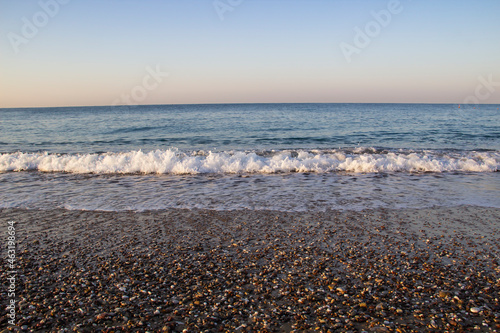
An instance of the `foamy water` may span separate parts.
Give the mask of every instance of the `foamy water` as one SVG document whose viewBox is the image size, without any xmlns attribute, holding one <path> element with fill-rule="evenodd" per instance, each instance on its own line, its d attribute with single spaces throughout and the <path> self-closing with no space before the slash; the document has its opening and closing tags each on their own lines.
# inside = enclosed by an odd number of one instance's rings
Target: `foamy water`
<svg viewBox="0 0 500 333">
<path fill-rule="evenodd" d="M 363 153 L 355 154 L 340 150 L 328 152 L 308 151 L 301 150 L 295 151 L 288 150 L 262 154 L 254 152 L 235 151 L 227 152 L 208 152 L 198 151 L 189 153 L 172 149 L 147 152 L 134 151 L 124 153 L 84 154 L 17 153 L 0 155 L 0 171 L 29 171 L 108 174 L 152 173 L 181 175 L 186 174 L 211 174 L 265 173 L 312 172 L 319 173 L 334 172 L 372 173 L 393 172 L 495 172 L 500 170 L 500 152 L 438 152 L 434 151 L 412 152 L 405 151 L 378 153 Z M 375 151 L 375 149 L 360 149 L 364 151 Z"/>
<path fill-rule="evenodd" d="M 239 105 L 188 105 L 22 109 L 0 109 L 0 207 L 19 207 L 39 209 L 60 208 L 98 210 L 139 210 L 177 208 L 307 210 L 424 207 L 470 204 L 484 206 L 500 207 L 500 116 L 496 106 L 483 106 L 473 110 L 458 109 L 458 105 L 404 104 L 243 104 Z"/>
</svg>

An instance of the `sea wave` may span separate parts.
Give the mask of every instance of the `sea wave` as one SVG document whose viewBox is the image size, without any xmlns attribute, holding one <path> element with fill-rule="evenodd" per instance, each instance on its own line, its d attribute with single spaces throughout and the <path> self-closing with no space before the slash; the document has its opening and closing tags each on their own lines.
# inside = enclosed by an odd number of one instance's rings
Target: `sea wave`
<svg viewBox="0 0 500 333">
<path fill-rule="evenodd" d="M 500 171 L 500 151 L 490 151 L 443 152 L 435 151 L 380 151 L 369 147 L 364 149 L 329 151 L 284 150 L 265 154 L 253 151 L 206 152 L 202 151 L 189 152 L 172 149 L 144 152 L 139 150 L 119 153 L 87 154 L 62 154 L 17 152 L 0 154 L 0 172 L 15 172 L 28 171 L 105 174 L 132 174 L 136 173 L 153 174 L 222 174 L 255 173 L 269 174 L 274 173 L 307 172 L 319 173 L 334 172 L 369 173 L 398 172 L 493 172 Z"/>
</svg>

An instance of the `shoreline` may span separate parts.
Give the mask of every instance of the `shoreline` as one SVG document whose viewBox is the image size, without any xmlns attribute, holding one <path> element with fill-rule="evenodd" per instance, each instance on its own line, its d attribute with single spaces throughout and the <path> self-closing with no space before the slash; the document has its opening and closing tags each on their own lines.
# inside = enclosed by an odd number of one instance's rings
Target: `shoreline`
<svg viewBox="0 0 500 333">
<path fill-rule="evenodd" d="M 247 332 L 252 331 L 287 332 L 293 331 L 354 332 L 422 332 L 464 331 L 489 332 L 500 331 L 500 209 L 470 206 L 419 209 L 307 212 L 254 211 L 250 210 L 227 211 L 175 209 L 137 212 L 127 211 L 118 212 L 96 211 L 0 209 L 0 231 L 5 235 L 8 220 L 16 222 L 18 272 L 16 282 L 16 322 L 18 326 L 42 332 L 65 328 L 83 332 L 101 330 L 105 332 L 146 331 L 196 332 L 201 331 Z M 9 298 L 3 288 L 1 305 L 4 310 Z M 6 314 L 2 311 L 0 327 L 8 328 Z M 7 271 L 2 270 L 2 282 L 7 280 Z"/>
</svg>

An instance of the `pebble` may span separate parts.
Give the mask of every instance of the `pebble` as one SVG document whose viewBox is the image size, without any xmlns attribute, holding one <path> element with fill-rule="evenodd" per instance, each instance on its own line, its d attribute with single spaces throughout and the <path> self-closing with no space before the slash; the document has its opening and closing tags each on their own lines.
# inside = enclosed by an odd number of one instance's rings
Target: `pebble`
<svg viewBox="0 0 500 333">
<path fill-rule="evenodd" d="M 168 212 L 123 213 L 63 211 L 36 212 L 39 220 L 61 221 L 61 226 L 29 230 L 19 246 L 19 293 L 23 306 L 18 308 L 18 325 L 25 330 L 58 331 L 68 327 L 78 331 L 123 332 L 127 331 L 176 332 L 292 332 L 376 332 L 467 331 L 476 327 L 485 332 L 496 327 L 498 318 L 499 273 L 493 269 L 495 260 L 488 247 L 471 251 L 467 243 L 474 240 L 469 235 L 456 233 L 448 239 L 410 231 L 403 219 L 385 219 L 383 213 L 334 212 L 311 214 L 241 211 L 230 212 L 173 210 Z M 448 260 L 439 261 L 450 253 L 459 264 L 451 265 Z M 7 279 L 3 270 L 0 278 Z M 375 226 L 384 233 L 375 232 Z"/>
</svg>

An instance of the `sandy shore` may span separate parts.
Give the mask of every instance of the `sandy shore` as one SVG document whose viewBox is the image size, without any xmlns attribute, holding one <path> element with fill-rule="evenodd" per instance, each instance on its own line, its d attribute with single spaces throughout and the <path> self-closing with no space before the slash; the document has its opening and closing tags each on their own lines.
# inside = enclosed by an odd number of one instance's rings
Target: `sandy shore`
<svg viewBox="0 0 500 333">
<path fill-rule="evenodd" d="M 6 236 L 8 221 L 15 221 L 17 249 L 16 298 L 16 324 L 27 331 L 50 332 L 61 330 L 87 332 L 161 331 L 182 332 L 288 332 L 292 331 L 351 332 L 500 332 L 500 209 L 467 207 L 416 210 L 307 213 L 292 213 L 261 211 L 242 211 L 174 210 L 143 212 L 108 212 L 56 210 L 44 211 L 13 209 L 0 209 L 0 231 Z M 9 270 L 3 260 L 0 329 L 12 329 L 7 315 Z M 4 245 L 2 258 L 8 254 Z"/>
</svg>

